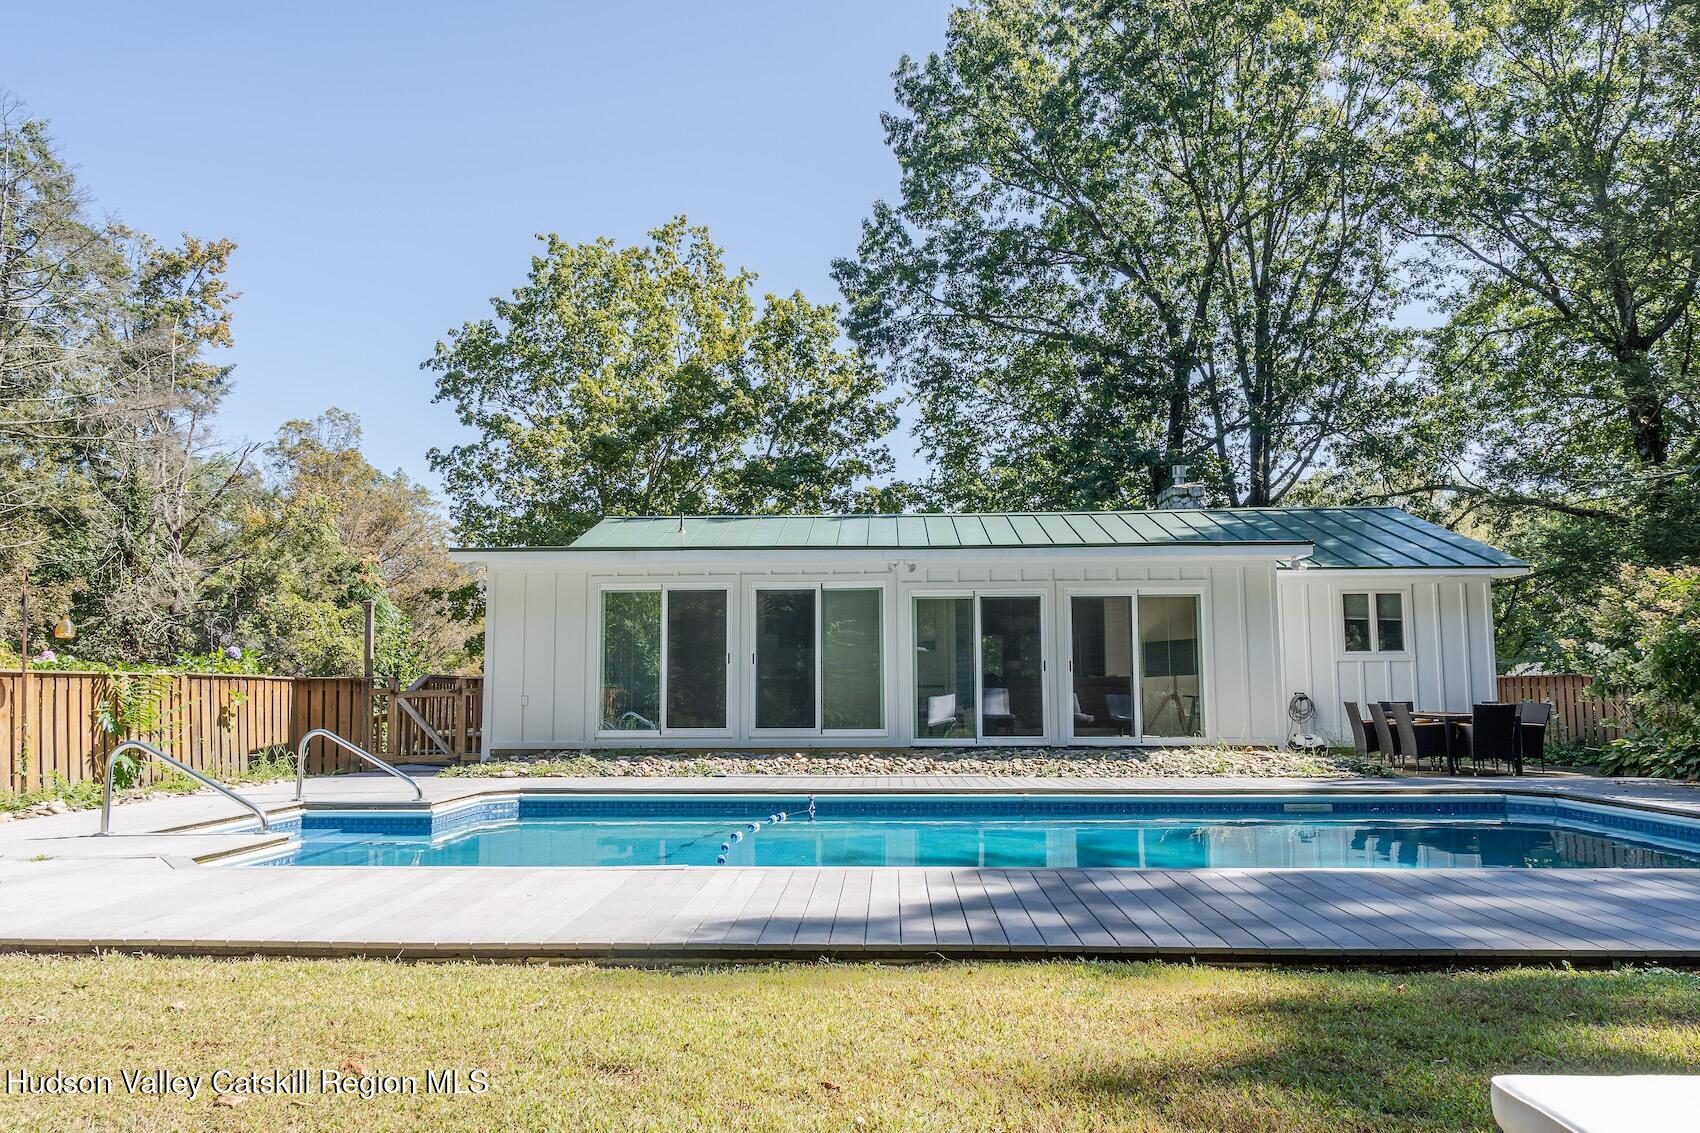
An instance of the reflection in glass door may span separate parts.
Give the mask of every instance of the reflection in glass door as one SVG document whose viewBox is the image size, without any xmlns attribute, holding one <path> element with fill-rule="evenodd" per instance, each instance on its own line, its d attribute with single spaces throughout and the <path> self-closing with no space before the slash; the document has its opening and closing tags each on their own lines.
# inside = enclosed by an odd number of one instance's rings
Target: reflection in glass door
<svg viewBox="0 0 1700 1133">
<path fill-rule="evenodd" d="M 1036 737 L 1044 735 L 1043 654 L 1040 605 L 1038 596 L 996 597 L 980 597 L 980 659 L 981 673 L 980 724 L 982 736 Z"/>
<path fill-rule="evenodd" d="M 1141 595 L 1138 599 L 1138 612 L 1140 705 L 1143 735 L 1161 737 L 1190 737 L 1204 734 L 1200 657 L 1200 598 L 1196 595 Z"/>
<path fill-rule="evenodd" d="M 974 600 L 970 598 L 915 598 L 914 609 L 916 737 L 927 739 L 973 739 L 975 735 L 975 711 Z"/>
<path fill-rule="evenodd" d="M 756 591 L 756 729 L 812 729 L 816 727 L 816 680 L 815 612 L 816 590 L 810 589 Z"/>
<path fill-rule="evenodd" d="M 667 590 L 666 595 L 666 710 L 663 729 L 711 730 L 727 727 L 727 592 L 723 590 Z"/>
<path fill-rule="evenodd" d="M 1127 596 L 1088 596 L 1074 596 L 1070 603 L 1071 667 L 1073 736 L 1080 737 L 1104 737 L 1133 736 L 1134 728 L 1132 599 Z"/>
</svg>

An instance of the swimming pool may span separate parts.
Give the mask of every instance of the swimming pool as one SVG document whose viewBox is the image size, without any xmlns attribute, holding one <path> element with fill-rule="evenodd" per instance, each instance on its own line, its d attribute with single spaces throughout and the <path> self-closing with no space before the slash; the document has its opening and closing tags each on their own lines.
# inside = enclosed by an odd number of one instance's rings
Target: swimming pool
<svg viewBox="0 0 1700 1133">
<path fill-rule="evenodd" d="M 806 796 L 578 796 L 518 794 L 426 810 L 306 810 L 291 850 L 249 864 L 305 866 L 549 866 L 833 867 L 1140 868 L 1189 869 L 1254 867 L 1396 869 L 1497 868 L 1700 868 L 1700 823 L 1636 809 L 1504 795 L 1201 796 L 1105 795 L 826 795 Z"/>
</svg>

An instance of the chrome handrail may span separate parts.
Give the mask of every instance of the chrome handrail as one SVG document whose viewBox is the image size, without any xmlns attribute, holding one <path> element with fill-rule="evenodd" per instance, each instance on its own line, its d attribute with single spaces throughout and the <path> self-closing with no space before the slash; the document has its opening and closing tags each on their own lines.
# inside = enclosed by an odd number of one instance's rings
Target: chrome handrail
<svg viewBox="0 0 1700 1133">
<path fill-rule="evenodd" d="M 413 788 L 416 800 L 423 801 L 423 791 L 417 780 L 348 740 L 325 728 L 314 728 L 306 733 L 299 742 L 297 752 L 297 780 L 295 802 L 303 802 L 306 752 L 308 743 L 315 737 L 323 737 L 391 775 L 404 781 Z"/>
<path fill-rule="evenodd" d="M 270 832 L 269 821 L 264 811 L 253 802 L 185 763 L 147 743 L 133 739 L 122 742 L 107 755 L 105 782 L 98 836 L 108 836 L 116 757 L 127 750 L 137 749 L 169 764 L 223 794 L 251 811 L 258 817 L 262 832 Z"/>
</svg>

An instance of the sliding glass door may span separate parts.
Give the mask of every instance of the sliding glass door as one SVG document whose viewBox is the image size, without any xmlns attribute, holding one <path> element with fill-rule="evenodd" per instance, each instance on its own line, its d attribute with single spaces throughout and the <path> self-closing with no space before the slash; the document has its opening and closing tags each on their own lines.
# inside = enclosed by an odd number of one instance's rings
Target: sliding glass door
<svg viewBox="0 0 1700 1133">
<path fill-rule="evenodd" d="M 817 652 L 815 638 L 817 592 L 813 589 L 757 591 L 756 598 L 756 685 L 755 728 L 760 729 L 812 729 L 816 727 Z"/>
<path fill-rule="evenodd" d="M 1040 624 L 1040 599 L 1036 596 L 996 597 L 980 597 L 981 736 L 1039 737 L 1045 734 L 1044 710 L 1043 645 Z"/>
<path fill-rule="evenodd" d="M 727 592 L 723 590 L 667 590 L 666 683 L 666 709 L 662 725 L 666 730 L 705 731 L 727 729 Z"/>
<path fill-rule="evenodd" d="M 1200 658 L 1200 598 L 1196 595 L 1140 595 L 1138 610 L 1140 674 L 1140 710 L 1143 735 L 1159 737 L 1191 737 L 1203 735 L 1203 699 Z"/>
<path fill-rule="evenodd" d="M 867 588 L 820 587 L 755 590 L 754 727 L 758 730 L 780 731 L 879 732 L 884 730 L 882 590 Z"/>
<path fill-rule="evenodd" d="M 878 589 L 825 588 L 821 593 L 820 641 L 821 645 L 821 724 L 825 731 L 881 731 L 885 730 L 883 667 L 883 592 Z"/>
<path fill-rule="evenodd" d="M 1090 596 L 1073 596 L 1070 601 L 1072 706 L 1073 736 L 1080 737 L 1132 736 L 1136 725 L 1134 703 L 1132 598 L 1128 596 Z"/>
<path fill-rule="evenodd" d="M 1201 657 L 1201 597 L 1196 594 L 1140 594 L 1136 595 L 1074 595 L 1069 602 L 1070 668 L 1072 735 L 1078 738 L 1146 737 L 1179 738 L 1203 736 L 1205 728 Z"/>
<path fill-rule="evenodd" d="M 914 604 L 915 691 L 916 737 L 926 739 L 972 739 L 976 738 L 975 607 L 974 598 L 916 598 Z"/>
<path fill-rule="evenodd" d="M 605 732 L 724 732 L 728 727 L 727 701 L 728 651 L 728 598 L 726 590 L 666 589 L 659 590 L 605 591 L 601 597 L 601 703 L 599 729 Z"/>
<path fill-rule="evenodd" d="M 1032 738 L 1045 736 L 1045 678 L 1041 602 L 1037 595 L 986 595 L 975 597 L 917 597 L 914 604 L 915 737 L 925 740 L 973 740 L 984 737 Z"/>
<path fill-rule="evenodd" d="M 661 716 L 661 591 L 606 591 L 602 596 L 601 643 L 601 708 L 599 729 L 603 731 L 659 731 Z"/>
</svg>

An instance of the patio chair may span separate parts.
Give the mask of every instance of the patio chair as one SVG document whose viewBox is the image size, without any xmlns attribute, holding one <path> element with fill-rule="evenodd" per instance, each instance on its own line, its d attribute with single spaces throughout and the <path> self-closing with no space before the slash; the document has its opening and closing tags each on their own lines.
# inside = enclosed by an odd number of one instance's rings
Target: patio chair
<svg viewBox="0 0 1700 1133">
<path fill-rule="evenodd" d="M 1385 715 L 1392 716 L 1395 706 L 1403 705 L 1407 710 L 1414 710 L 1414 701 L 1407 700 L 1403 701 L 1381 701 L 1377 702 L 1380 710 Z"/>
<path fill-rule="evenodd" d="M 1073 695 L 1073 713 L 1074 725 L 1077 730 L 1081 728 L 1090 727 L 1096 723 L 1096 717 L 1084 711 L 1077 691 Z"/>
<path fill-rule="evenodd" d="M 1439 722 L 1417 722 L 1413 720 L 1410 707 L 1405 702 L 1394 702 L 1392 707 L 1401 753 L 1410 757 L 1419 771 L 1422 767 L 1422 760 L 1425 756 L 1433 759 L 1443 766 L 1447 757 L 1447 725 Z"/>
<path fill-rule="evenodd" d="M 1372 722 L 1381 750 L 1386 754 L 1388 765 L 1405 766 L 1405 752 L 1400 749 L 1389 725 L 1387 716 L 1384 712 L 1378 711 L 1372 714 Z"/>
<path fill-rule="evenodd" d="M 982 709 L 981 713 L 982 725 L 988 733 L 995 731 L 1010 733 L 1014 731 L 1015 717 L 1011 710 L 1009 688 L 984 688 L 982 695 Z"/>
<path fill-rule="evenodd" d="M 1518 717 L 1522 759 L 1524 763 L 1537 762 L 1545 771 L 1544 748 L 1544 737 L 1554 708 L 1550 703 L 1537 701 L 1523 701 L 1518 704 Z"/>
<path fill-rule="evenodd" d="M 1132 702 L 1132 694 L 1120 694 L 1110 693 L 1105 695 L 1106 713 L 1110 722 L 1118 727 L 1123 735 L 1131 735 L 1133 727 Z"/>
<path fill-rule="evenodd" d="M 1464 752 L 1471 760 L 1473 769 L 1479 772 L 1483 762 L 1492 762 L 1496 767 L 1501 761 L 1509 764 L 1514 775 L 1523 773 L 1517 721 L 1518 705 L 1503 703 L 1477 703 L 1472 706 L 1472 720 L 1455 725 Z"/>
<path fill-rule="evenodd" d="M 1351 729 L 1356 753 L 1361 756 L 1379 753 L 1381 749 L 1376 734 L 1367 728 L 1358 703 L 1347 701 L 1343 703 L 1346 718 Z"/>
<path fill-rule="evenodd" d="M 956 693 L 929 696 L 927 701 L 928 713 L 926 724 L 926 732 L 930 735 L 940 735 L 946 733 L 957 724 Z"/>
</svg>

